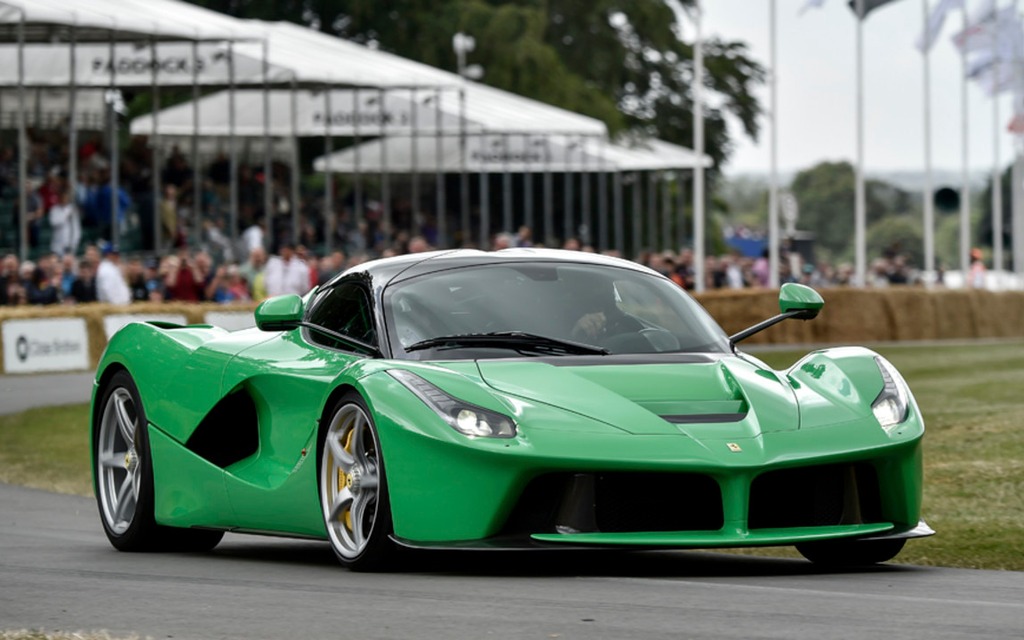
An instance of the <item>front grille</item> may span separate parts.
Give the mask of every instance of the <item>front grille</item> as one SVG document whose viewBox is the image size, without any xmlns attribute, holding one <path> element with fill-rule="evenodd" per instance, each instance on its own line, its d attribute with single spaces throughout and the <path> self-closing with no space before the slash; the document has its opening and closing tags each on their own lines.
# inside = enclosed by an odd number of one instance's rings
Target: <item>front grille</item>
<svg viewBox="0 0 1024 640">
<path fill-rule="evenodd" d="M 859 463 L 796 468 L 768 472 L 757 477 L 751 485 L 748 524 L 750 529 L 822 526 L 882 522 L 877 472 L 872 465 Z"/>
<path fill-rule="evenodd" d="M 718 483 L 710 477 L 698 474 L 608 472 L 610 473 L 549 474 L 536 478 L 526 487 L 509 518 L 502 533 L 511 534 L 555 532 L 650 532 L 719 530 L 724 522 L 721 493 Z"/>
</svg>

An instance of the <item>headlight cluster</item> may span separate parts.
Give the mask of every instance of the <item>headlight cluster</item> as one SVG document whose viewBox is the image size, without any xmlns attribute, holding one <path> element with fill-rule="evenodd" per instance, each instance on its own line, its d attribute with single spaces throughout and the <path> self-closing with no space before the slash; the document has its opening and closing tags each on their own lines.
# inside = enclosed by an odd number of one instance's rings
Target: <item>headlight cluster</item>
<svg viewBox="0 0 1024 640">
<path fill-rule="evenodd" d="M 884 385 L 882 390 L 872 404 L 873 413 L 881 426 L 885 429 L 889 429 L 905 421 L 908 415 L 909 401 L 909 396 L 906 383 L 900 374 L 886 359 L 876 356 L 875 360 L 883 379 Z"/>
<path fill-rule="evenodd" d="M 507 416 L 456 399 L 414 373 L 405 370 L 393 369 L 387 372 L 405 386 L 431 408 L 455 430 L 467 436 L 503 438 L 510 438 L 516 435 L 515 423 Z"/>
</svg>

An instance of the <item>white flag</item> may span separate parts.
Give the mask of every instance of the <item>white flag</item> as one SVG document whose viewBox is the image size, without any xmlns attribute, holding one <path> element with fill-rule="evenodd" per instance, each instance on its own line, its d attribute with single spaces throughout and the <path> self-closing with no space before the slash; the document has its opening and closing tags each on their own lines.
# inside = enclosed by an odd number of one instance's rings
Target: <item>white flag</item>
<svg viewBox="0 0 1024 640">
<path fill-rule="evenodd" d="M 963 8 L 963 0 L 940 0 L 938 4 L 933 7 L 924 30 L 916 42 L 916 47 L 923 52 L 930 50 L 936 40 L 941 33 L 945 18 L 948 12 L 956 8 Z"/>
<path fill-rule="evenodd" d="M 1016 53 L 1015 47 L 1020 35 L 1020 21 L 1014 6 L 1008 6 L 995 14 L 991 14 L 984 18 L 973 22 L 952 37 L 954 45 L 962 52 L 983 51 L 990 51 L 994 48 L 1001 52 L 1005 52 L 1007 58 L 1013 57 Z"/>
<path fill-rule="evenodd" d="M 800 10 L 798 15 L 802 15 L 808 10 L 812 8 L 818 8 L 822 7 L 826 0 L 807 0 Z"/>
</svg>

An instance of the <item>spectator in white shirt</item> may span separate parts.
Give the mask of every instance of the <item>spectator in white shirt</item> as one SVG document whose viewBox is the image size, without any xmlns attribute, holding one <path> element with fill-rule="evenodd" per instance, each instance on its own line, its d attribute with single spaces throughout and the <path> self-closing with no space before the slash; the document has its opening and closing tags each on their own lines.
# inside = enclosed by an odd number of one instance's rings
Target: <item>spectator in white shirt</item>
<svg viewBox="0 0 1024 640">
<path fill-rule="evenodd" d="M 99 264 L 96 277 L 96 289 L 98 301 L 114 304 L 123 305 L 129 304 L 131 300 L 131 293 L 121 269 L 119 251 L 116 245 L 105 243 L 102 247 L 103 258 Z"/>
<path fill-rule="evenodd" d="M 293 246 L 285 244 L 280 248 L 280 255 L 271 256 L 266 264 L 265 273 L 266 292 L 270 297 L 292 293 L 302 296 L 310 289 L 310 280 L 309 269 L 305 262 L 298 258 L 295 254 Z"/>
<path fill-rule="evenodd" d="M 52 228 L 51 249 L 54 254 L 61 256 L 68 254 L 74 255 L 77 251 L 81 235 L 81 226 L 78 208 L 71 196 L 71 189 L 66 189 L 60 195 L 58 200 L 50 209 L 48 213 L 49 222 Z"/>
</svg>

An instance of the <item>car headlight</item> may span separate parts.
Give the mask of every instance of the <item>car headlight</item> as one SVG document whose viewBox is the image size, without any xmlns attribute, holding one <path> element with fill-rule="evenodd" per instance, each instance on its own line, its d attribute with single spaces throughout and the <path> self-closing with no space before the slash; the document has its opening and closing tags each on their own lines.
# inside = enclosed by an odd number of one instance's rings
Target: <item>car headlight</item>
<svg viewBox="0 0 1024 640">
<path fill-rule="evenodd" d="M 467 436 L 503 438 L 510 438 L 516 435 L 516 425 L 509 417 L 457 399 L 415 374 L 404 370 L 392 369 L 387 372 L 405 386 L 431 408 L 455 430 Z"/>
<path fill-rule="evenodd" d="M 909 403 L 909 395 L 906 383 L 900 374 L 886 359 L 876 356 L 875 360 L 881 373 L 884 383 L 883 388 L 872 404 L 873 413 L 881 426 L 885 429 L 889 429 L 905 421 L 908 415 Z"/>
</svg>

